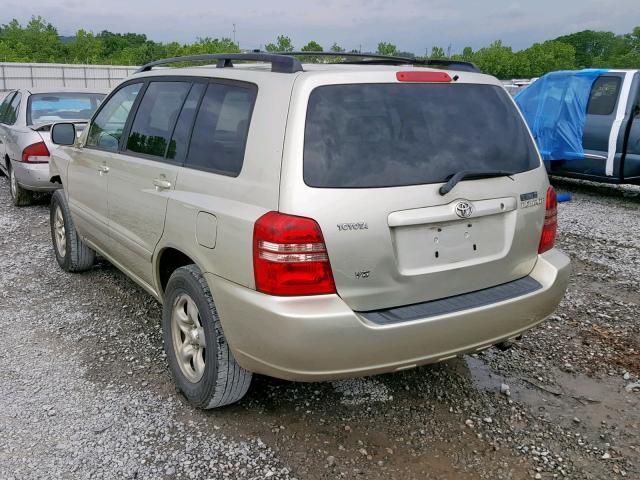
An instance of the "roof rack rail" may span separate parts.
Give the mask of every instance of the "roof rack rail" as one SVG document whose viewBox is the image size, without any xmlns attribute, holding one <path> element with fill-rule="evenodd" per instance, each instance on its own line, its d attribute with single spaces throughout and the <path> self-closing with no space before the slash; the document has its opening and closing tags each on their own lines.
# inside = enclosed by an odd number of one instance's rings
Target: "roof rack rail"
<svg viewBox="0 0 640 480">
<path fill-rule="evenodd" d="M 385 65 L 400 65 L 404 64 L 428 66 L 436 68 L 446 68 L 452 70 L 474 72 L 479 73 L 480 69 L 474 64 L 470 62 L 444 59 L 424 59 L 383 55 L 367 53 L 343 52 L 315 52 L 295 51 L 293 52 L 277 52 L 277 55 L 289 56 L 326 57 L 334 57 L 360 60 L 350 60 L 340 63 L 353 64 L 365 64 L 374 65 L 378 64 Z"/>
<path fill-rule="evenodd" d="M 422 59 L 365 53 L 341 52 L 307 52 L 301 51 L 269 53 L 258 51 L 247 53 L 205 54 L 167 58 L 148 63 L 139 68 L 136 73 L 150 71 L 153 67 L 170 64 L 188 62 L 216 62 L 217 68 L 224 68 L 233 67 L 232 60 L 245 61 L 257 61 L 271 63 L 272 67 L 271 71 L 279 73 L 292 73 L 303 71 L 302 65 L 298 59 L 294 58 L 298 56 L 315 57 L 327 57 L 344 58 L 349 60 L 338 63 L 353 64 L 384 65 L 401 65 L 406 64 L 472 72 L 480 72 L 477 66 L 471 62 L 443 59 Z"/>
<path fill-rule="evenodd" d="M 184 56 L 161 59 L 144 65 L 137 70 L 136 73 L 146 72 L 157 66 L 185 62 L 210 62 L 215 61 L 217 68 L 222 68 L 233 67 L 232 60 L 247 61 L 254 61 L 267 62 L 272 64 L 271 72 L 284 73 L 294 73 L 303 70 L 301 63 L 296 59 L 291 56 L 270 53 L 256 52 L 251 53 L 236 53 L 214 54 L 205 54 Z"/>
</svg>

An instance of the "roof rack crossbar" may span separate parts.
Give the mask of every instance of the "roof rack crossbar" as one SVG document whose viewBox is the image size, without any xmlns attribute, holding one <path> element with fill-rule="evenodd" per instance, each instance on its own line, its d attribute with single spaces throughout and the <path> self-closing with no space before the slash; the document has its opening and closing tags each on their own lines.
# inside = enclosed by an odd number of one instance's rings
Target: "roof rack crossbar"
<svg viewBox="0 0 640 480">
<path fill-rule="evenodd" d="M 153 67 L 175 63 L 188 62 L 209 62 L 213 63 L 215 61 L 217 68 L 224 68 L 233 67 L 232 60 L 247 61 L 258 61 L 271 63 L 272 67 L 272 72 L 283 73 L 294 73 L 303 70 L 301 64 L 297 59 L 290 56 L 269 53 L 256 52 L 252 53 L 203 54 L 175 57 L 158 60 L 144 65 L 137 70 L 136 73 L 150 71 Z"/>
<path fill-rule="evenodd" d="M 480 72 L 479 68 L 474 64 L 470 62 L 456 60 L 442 59 L 424 59 L 383 55 L 368 53 L 344 52 L 317 52 L 296 51 L 292 52 L 279 52 L 276 54 L 286 56 L 329 57 L 340 57 L 348 59 L 359 59 L 361 60 L 342 62 L 350 64 L 376 64 L 399 65 L 404 64 L 428 66 L 439 68 L 447 68 L 453 70 L 476 72 Z"/>
</svg>

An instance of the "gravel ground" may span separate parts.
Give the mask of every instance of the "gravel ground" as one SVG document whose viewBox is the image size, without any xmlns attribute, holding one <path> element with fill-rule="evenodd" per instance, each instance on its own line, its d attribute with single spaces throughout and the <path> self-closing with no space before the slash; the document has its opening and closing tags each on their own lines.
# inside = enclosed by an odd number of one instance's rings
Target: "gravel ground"
<svg viewBox="0 0 640 480">
<path fill-rule="evenodd" d="M 492 348 L 481 354 L 391 375 L 318 384 L 298 384 L 258 376 L 244 401 L 225 409 L 205 412 L 191 408 L 174 389 L 162 350 L 159 305 L 105 261 L 83 274 L 67 274 L 58 269 L 50 245 L 47 197 L 31 208 L 9 207 L 7 179 L 0 179 L 0 444 L 0 479 L 53 478 L 163 479 L 246 478 L 549 479 L 640 479 L 640 392 L 633 388 L 640 375 L 640 189 L 632 187 L 604 187 L 575 182 L 558 183 L 559 191 L 572 193 L 573 200 L 560 206 L 559 245 L 573 257 L 574 272 L 569 292 L 555 315 L 505 353 Z"/>
</svg>

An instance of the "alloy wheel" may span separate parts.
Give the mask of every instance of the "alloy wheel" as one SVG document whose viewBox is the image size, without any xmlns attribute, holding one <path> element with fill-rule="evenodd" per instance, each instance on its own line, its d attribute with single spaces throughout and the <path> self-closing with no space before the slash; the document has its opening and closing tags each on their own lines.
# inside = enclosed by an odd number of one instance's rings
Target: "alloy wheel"
<svg viewBox="0 0 640 480">
<path fill-rule="evenodd" d="M 17 180 L 13 169 L 12 168 L 9 170 L 10 182 L 10 192 L 11 194 L 14 199 L 17 194 L 17 187 L 18 189 Z"/>
<path fill-rule="evenodd" d="M 206 347 L 204 329 L 203 331 L 198 309 L 193 299 L 188 295 L 184 293 L 176 298 L 172 311 L 171 323 L 172 341 L 177 362 L 182 372 L 191 383 L 195 383 L 199 382 L 203 375 L 205 370 L 205 355 Z"/>
<path fill-rule="evenodd" d="M 62 258 L 64 258 L 66 254 L 66 233 L 63 214 L 61 209 L 59 205 L 57 205 L 55 210 L 54 219 L 54 230 L 55 244 L 58 254 Z"/>
</svg>

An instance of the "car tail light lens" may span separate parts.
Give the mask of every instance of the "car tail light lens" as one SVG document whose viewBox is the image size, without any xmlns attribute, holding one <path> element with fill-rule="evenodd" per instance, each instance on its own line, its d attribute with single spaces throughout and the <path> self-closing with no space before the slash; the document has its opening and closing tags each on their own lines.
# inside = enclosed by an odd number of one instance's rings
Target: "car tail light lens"
<svg viewBox="0 0 640 480">
<path fill-rule="evenodd" d="M 547 251 L 554 247 L 557 228 L 557 197 L 554 188 L 550 186 L 547 191 L 546 198 L 546 206 L 544 222 L 538 252 L 539 254 Z"/>
<path fill-rule="evenodd" d="M 47 163 L 49 160 L 50 153 L 47 147 L 44 142 L 40 142 L 29 145 L 25 148 L 22 153 L 22 162 L 31 163 Z"/>
<path fill-rule="evenodd" d="M 396 77 L 398 81 L 405 82 L 428 82 L 445 83 L 452 82 L 452 79 L 448 73 L 444 72 L 432 72 L 410 71 L 402 71 L 396 73 Z"/>
<path fill-rule="evenodd" d="M 322 232 L 317 222 L 309 218 L 282 214 L 277 212 L 268 212 L 257 220 L 254 226 L 253 252 L 256 289 L 266 294 L 286 296 L 328 294 L 336 292 L 331 268 Z"/>
</svg>

